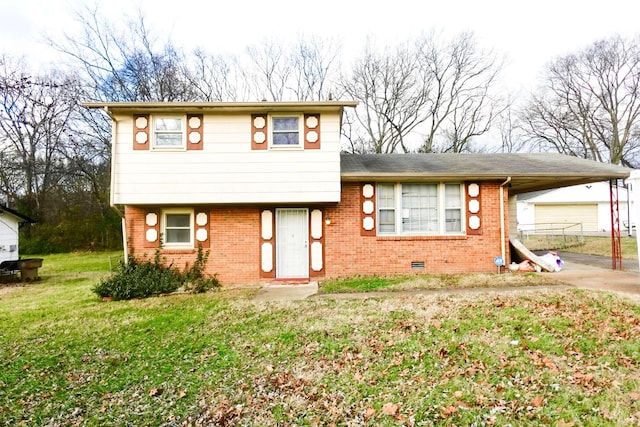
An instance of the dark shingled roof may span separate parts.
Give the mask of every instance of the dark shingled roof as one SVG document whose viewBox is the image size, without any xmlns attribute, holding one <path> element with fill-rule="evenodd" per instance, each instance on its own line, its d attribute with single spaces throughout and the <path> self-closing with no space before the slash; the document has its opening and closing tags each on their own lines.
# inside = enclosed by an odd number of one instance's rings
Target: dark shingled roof
<svg viewBox="0 0 640 427">
<path fill-rule="evenodd" d="M 555 153 L 461 154 L 445 153 L 435 154 L 341 154 L 341 176 L 343 181 L 384 180 L 504 180 L 511 176 L 510 193 L 515 194 L 613 179 L 627 178 L 633 169 Z"/>
<path fill-rule="evenodd" d="M 29 217 L 18 212 L 1 204 L 0 205 L 0 214 L 4 213 L 5 212 L 12 215 L 22 221 L 19 222 L 30 223 L 32 224 L 36 222 L 35 221 Z"/>
</svg>

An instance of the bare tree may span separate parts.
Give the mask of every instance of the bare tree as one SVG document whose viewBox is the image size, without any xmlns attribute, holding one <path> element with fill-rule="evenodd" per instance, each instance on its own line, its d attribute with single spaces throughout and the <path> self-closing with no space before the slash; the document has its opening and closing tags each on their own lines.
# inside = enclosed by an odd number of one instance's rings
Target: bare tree
<svg viewBox="0 0 640 427">
<path fill-rule="evenodd" d="M 331 97 L 330 79 L 338 65 L 337 59 L 341 48 L 335 41 L 314 36 L 307 37 L 299 36 L 294 44 L 288 44 L 278 39 L 264 39 L 260 44 L 248 46 L 243 64 L 237 64 L 243 73 L 243 79 L 251 98 L 272 101 L 296 100 L 294 101 L 325 100 Z"/>
<path fill-rule="evenodd" d="M 487 133 L 506 105 L 503 100 L 493 94 L 502 63 L 493 52 L 482 50 L 478 48 L 472 33 L 461 33 L 448 42 L 443 43 L 434 35 L 422 37 L 418 42 L 418 57 L 421 62 L 421 66 L 434 82 L 430 89 L 426 107 L 428 119 L 423 144 L 418 151 L 425 152 L 461 152 L 468 151 L 470 142 L 475 138 Z"/>
<path fill-rule="evenodd" d="M 193 50 L 193 56 L 190 61 L 185 62 L 183 72 L 190 86 L 195 92 L 195 98 L 200 101 L 217 102 L 224 102 L 245 100 L 248 96 L 244 94 L 246 88 L 239 80 L 237 62 L 236 57 L 227 57 L 223 55 L 211 54 L 200 48 Z"/>
<path fill-rule="evenodd" d="M 29 213 L 37 217 L 41 214 L 50 190 L 58 185 L 65 177 L 65 159 L 60 150 L 67 141 L 70 117 L 79 106 L 74 97 L 80 88 L 78 82 L 68 76 L 52 74 L 43 78 L 27 73 L 22 62 L 3 57 L 0 61 L 0 152 L 3 161 L 0 176 L 3 191 L 7 199 L 22 199 L 29 208 Z"/>
<path fill-rule="evenodd" d="M 368 151 L 378 152 L 413 151 L 427 152 L 440 151 L 460 152 L 469 151 L 472 140 L 488 132 L 498 115 L 504 108 L 504 102 L 493 94 L 497 77 L 502 65 L 493 53 L 478 49 L 471 33 L 464 33 L 445 43 L 433 34 L 424 34 L 412 42 L 381 51 L 369 44 L 362 57 L 357 60 L 348 77 L 343 79 L 342 90 L 351 97 L 360 101 L 361 105 L 354 113 L 362 130 L 353 134 L 360 141 L 365 134 L 371 142 Z M 423 140 L 417 144 L 413 142 L 419 138 Z"/>
<path fill-rule="evenodd" d="M 529 147 L 527 137 L 523 129 L 523 125 L 520 119 L 518 118 L 517 113 L 514 109 L 512 101 L 509 101 L 506 108 L 499 117 L 497 121 L 497 125 L 500 135 L 501 145 L 497 149 L 498 152 L 509 153 L 526 151 Z"/>
<path fill-rule="evenodd" d="M 640 98 L 640 36 L 628 40 L 616 35 L 609 39 L 598 41 L 580 52 L 556 59 L 549 65 L 545 84 L 538 93 L 531 96 L 531 100 L 523 110 L 522 117 L 527 126 L 527 132 L 541 150 L 551 149 L 559 152 L 600 161 L 639 167 L 638 156 L 640 149 Z"/>
<path fill-rule="evenodd" d="M 247 54 L 250 66 L 246 67 L 242 67 L 244 71 L 244 80 L 249 88 L 249 93 L 256 99 L 270 101 L 281 101 L 285 99 L 286 88 L 292 72 L 286 51 L 282 43 L 274 39 L 266 39 L 260 44 L 252 45 L 247 48 Z"/>
<path fill-rule="evenodd" d="M 354 133 L 351 137 L 358 141 L 369 140 L 369 146 L 363 150 L 378 153 L 389 153 L 401 150 L 405 152 L 409 151 L 409 147 L 405 140 L 408 135 L 427 119 L 425 108 L 430 88 L 433 82 L 432 76 L 423 73 L 414 51 L 409 44 L 380 50 L 369 40 L 362 56 L 356 60 L 349 76 L 343 79 L 341 88 L 347 96 L 360 101 L 360 105 L 353 114 L 351 121 L 358 123 L 365 136 L 360 133 Z M 352 146 L 361 145 L 351 140 Z"/>
<path fill-rule="evenodd" d="M 341 48 L 338 42 L 328 39 L 324 39 L 314 36 L 307 38 L 299 36 L 296 44 L 293 48 L 290 57 L 293 73 L 293 81 L 294 85 L 291 89 L 294 95 L 296 100 L 302 101 L 311 100 L 326 100 L 332 97 L 331 89 L 329 80 L 337 65 Z"/>
<path fill-rule="evenodd" d="M 82 68 L 101 100 L 114 101 L 188 101 L 196 99 L 198 95 L 185 75 L 183 66 L 185 59 L 183 52 L 175 47 L 170 41 L 159 42 L 157 37 L 148 29 L 141 11 L 136 18 L 129 18 L 124 28 L 115 26 L 101 16 L 98 10 L 87 7 L 76 15 L 76 19 L 82 26 L 82 36 L 66 35 L 64 41 L 50 40 L 52 46 L 71 57 Z"/>
</svg>

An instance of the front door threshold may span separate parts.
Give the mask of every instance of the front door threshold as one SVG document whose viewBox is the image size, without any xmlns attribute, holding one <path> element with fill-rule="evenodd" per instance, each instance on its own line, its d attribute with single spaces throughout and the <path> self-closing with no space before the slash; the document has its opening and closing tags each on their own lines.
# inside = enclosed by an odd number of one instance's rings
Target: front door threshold
<svg viewBox="0 0 640 427">
<path fill-rule="evenodd" d="M 287 285 L 302 284 L 306 284 L 310 283 L 310 279 L 308 278 L 277 278 L 279 279 L 274 279 L 271 283 L 271 285 Z"/>
</svg>

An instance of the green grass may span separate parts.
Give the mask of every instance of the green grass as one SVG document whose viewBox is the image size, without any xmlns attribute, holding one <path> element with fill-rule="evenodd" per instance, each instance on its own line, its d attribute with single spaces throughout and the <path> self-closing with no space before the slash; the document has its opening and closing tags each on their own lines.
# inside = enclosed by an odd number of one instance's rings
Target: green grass
<svg viewBox="0 0 640 427">
<path fill-rule="evenodd" d="M 570 252 L 611 257 L 612 250 L 611 237 L 607 236 L 600 237 L 596 236 L 584 236 L 584 243 L 579 244 L 575 236 L 568 245 L 563 245 L 560 240 L 549 239 L 544 236 L 530 236 L 522 242 L 531 250 L 560 250 Z M 623 258 L 632 259 L 638 259 L 637 242 L 637 238 L 622 235 L 621 240 L 621 250 Z"/>
<path fill-rule="evenodd" d="M 120 302 L 101 302 L 89 289 L 109 269 L 105 253 L 44 257 L 40 283 L 0 288 L 0 425 L 330 425 L 637 425 L 640 421 L 640 307 L 635 302 L 614 295 L 577 290 L 443 296 L 413 296 L 356 300 L 311 299 L 297 302 L 256 303 L 250 299 L 255 290 L 230 289 L 198 295 L 185 294 Z"/>
<path fill-rule="evenodd" d="M 584 237 L 584 244 L 571 247 L 566 251 L 581 253 L 611 257 L 611 237 Z M 621 236 L 621 250 L 623 258 L 632 259 L 638 259 L 637 240 L 635 237 Z"/>
<path fill-rule="evenodd" d="M 418 290 L 451 289 L 486 287 L 509 287 L 555 285 L 559 283 L 551 277 L 535 273 L 515 274 L 506 273 L 502 274 L 462 274 L 440 275 L 415 275 L 382 277 L 384 276 L 362 276 L 345 279 L 332 279 L 319 282 L 319 292 L 323 294 L 339 293 L 389 291 L 393 292 Z"/>
</svg>

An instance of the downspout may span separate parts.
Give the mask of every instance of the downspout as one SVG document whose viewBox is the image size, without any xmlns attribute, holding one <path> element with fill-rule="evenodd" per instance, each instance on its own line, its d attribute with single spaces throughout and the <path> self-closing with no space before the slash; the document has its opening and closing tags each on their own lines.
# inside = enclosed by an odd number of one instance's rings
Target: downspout
<svg viewBox="0 0 640 427">
<path fill-rule="evenodd" d="M 505 230 L 505 220 L 504 197 L 504 187 L 511 182 L 511 175 L 500 185 L 500 191 L 499 195 L 500 203 L 500 218 L 501 222 L 500 227 L 501 235 L 501 256 L 506 264 L 506 259 Z"/>
<path fill-rule="evenodd" d="M 111 208 L 116 212 L 121 219 L 122 237 L 123 241 L 124 261 L 126 263 L 128 259 L 128 240 L 125 214 L 118 208 L 114 202 L 114 194 L 115 172 L 116 164 L 115 157 L 117 141 L 117 121 L 107 106 L 103 108 L 112 120 L 112 139 L 111 154 L 111 180 L 110 203 Z"/>
<path fill-rule="evenodd" d="M 128 257 L 127 234 L 126 222 L 126 218 L 124 214 L 116 205 L 112 204 L 111 207 L 121 218 L 121 224 L 123 240 L 124 262 L 127 263 Z"/>
</svg>

